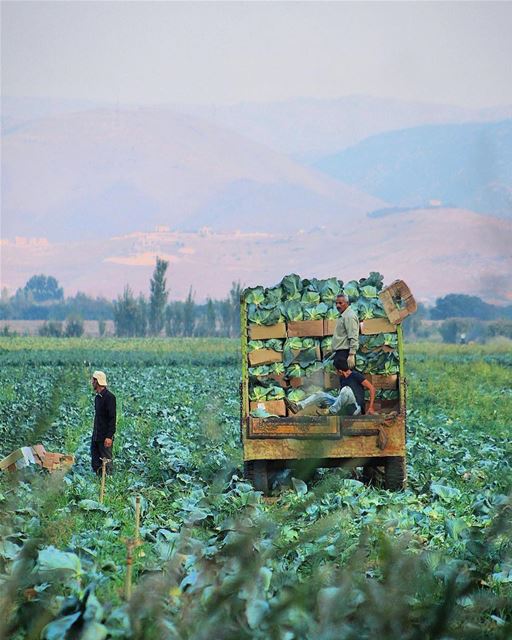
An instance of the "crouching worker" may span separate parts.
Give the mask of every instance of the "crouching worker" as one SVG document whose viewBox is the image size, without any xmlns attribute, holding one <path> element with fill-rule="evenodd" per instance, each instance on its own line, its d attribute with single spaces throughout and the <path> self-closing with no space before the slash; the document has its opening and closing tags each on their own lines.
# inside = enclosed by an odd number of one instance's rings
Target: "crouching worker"
<svg viewBox="0 0 512 640">
<path fill-rule="evenodd" d="M 93 432 L 91 442 L 91 463 L 93 471 L 100 476 L 102 469 L 102 458 L 108 459 L 106 470 L 109 475 L 113 472 L 112 455 L 113 440 L 116 428 L 116 396 L 107 389 L 107 381 L 105 373 L 101 371 L 94 371 L 92 378 L 92 387 L 96 394 L 95 399 L 95 411 Z"/>
<path fill-rule="evenodd" d="M 351 415 L 356 416 L 365 413 L 365 389 L 369 390 L 370 397 L 368 410 L 367 414 L 374 414 L 375 387 L 358 371 L 350 369 L 346 358 L 340 354 L 336 354 L 333 363 L 340 380 L 340 391 L 337 399 L 327 392 L 318 392 L 298 402 L 285 401 L 290 411 L 296 413 L 311 405 L 318 405 L 317 415 Z"/>
</svg>

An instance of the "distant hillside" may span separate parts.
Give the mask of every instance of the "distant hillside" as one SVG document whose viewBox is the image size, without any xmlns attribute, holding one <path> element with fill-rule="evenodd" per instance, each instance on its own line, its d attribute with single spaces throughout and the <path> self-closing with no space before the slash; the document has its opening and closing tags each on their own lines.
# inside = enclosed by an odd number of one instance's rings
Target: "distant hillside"
<svg viewBox="0 0 512 640">
<path fill-rule="evenodd" d="M 512 117 L 512 105 L 485 109 L 472 109 L 436 103 L 413 102 L 392 98 L 353 95 L 335 99 L 323 99 L 301 98 L 279 102 L 265 103 L 242 103 L 229 106 L 179 106 L 180 110 L 203 117 L 216 124 L 233 130 L 302 161 L 311 162 L 356 144 L 368 137 L 386 132 L 429 124 L 440 124 L 474 122 L 495 122 Z"/>
<path fill-rule="evenodd" d="M 284 274 L 294 272 L 317 277 L 338 276 L 348 280 L 371 270 L 381 271 L 389 282 L 396 278 L 405 278 L 419 300 L 432 303 L 439 297 L 455 291 L 483 297 L 490 301 L 512 301 L 511 271 L 512 222 L 467 211 L 440 208 L 436 210 L 403 211 L 388 218 L 355 218 L 349 225 L 341 218 L 334 218 L 328 228 L 323 226 L 312 227 L 316 220 L 311 218 L 309 231 L 305 232 L 295 225 L 281 225 L 277 219 L 273 230 L 265 233 L 250 233 L 241 231 L 217 232 L 205 229 L 198 232 L 174 232 L 161 228 L 150 233 L 140 232 L 110 238 L 103 235 L 101 226 L 93 226 L 97 236 L 87 240 L 80 236 L 73 241 L 40 245 L 20 239 L 13 241 L 2 240 L 3 284 L 12 291 L 25 284 L 35 272 L 55 275 L 68 294 L 80 291 L 114 297 L 129 283 L 135 292 L 147 290 L 157 255 L 170 262 L 168 283 L 174 298 L 185 299 L 191 285 L 200 302 L 208 296 L 219 298 L 224 297 L 234 280 L 246 285 L 264 284 L 271 285 L 281 279 Z"/>
<path fill-rule="evenodd" d="M 184 230 L 195 230 L 205 225 L 217 229 L 269 230 L 278 226 L 308 228 L 313 224 L 328 224 L 332 219 L 362 216 L 385 203 L 345 185 L 315 170 L 301 165 L 263 145 L 201 119 L 167 110 L 146 108 L 127 110 L 108 109 L 64 114 L 23 124 L 3 136 L 2 231 L 4 237 L 35 236 L 58 240 L 125 234 L 133 231 L 152 230 L 158 224 Z"/>
<path fill-rule="evenodd" d="M 279 152 L 310 163 L 323 157 L 359 143 L 367 137 L 386 132 L 429 124 L 458 124 L 468 122 L 494 122 L 512 118 L 512 105 L 478 109 L 474 109 L 436 103 L 415 102 L 391 98 L 357 95 L 351 95 L 333 99 L 300 98 L 275 102 L 260 103 L 252 102 L 213 106 L 176 104 L 154 106 L 151 111 L 181 113 L 206 120 L 217 127 L 226 128 Z M 74 112 L 99 109 L 117 110 L 115 105 L 102 104 L 83 101 L 43 98 L 12 98 L 3 96 L 2 101 L 2 127 L 4 132 L 10 132 L 28 122 Z M 116 106 L 123 109 L 141 109 L 140 105 L 125 105 Z"/>
<path fill-rule="evenodd" d="M 476 123 L 456 125 L 435 125 L 418 127 L 374 136 L 353 147 L 327 157 L 318 162 L 313 166 L 329 175 L 352 185 L 399 207 L 420 207 L 432 201 L 440 201 L 445 206 L 459 207 L 512 219 L 512 119 L 497 123 Z"/>
</svg>

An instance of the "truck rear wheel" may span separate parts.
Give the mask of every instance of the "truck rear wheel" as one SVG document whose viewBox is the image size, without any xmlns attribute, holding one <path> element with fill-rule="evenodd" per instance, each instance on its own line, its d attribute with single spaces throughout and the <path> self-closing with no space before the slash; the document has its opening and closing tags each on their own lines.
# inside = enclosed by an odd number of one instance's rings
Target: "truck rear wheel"
<svg viewBox="0 0 512 640">
<path fill-rule="evenodd" d="M 383 463 L 381 459 L 376 459 L 363 465 L 362 474 L 362 480 L 365 485 L 370 486 L 376 487 L 381 486 L 382 477 L 382 473 L 378 467 L 382 467 Z"/>
<path fill-rule="evenodd" d="M 251 483 L 256 491 L 261 491 L 265 495 L 267 495 L 269 491 L 269 482 L 267 464 L 265 460 L 256 460 L 254 461 L 248 461 L 244 462 L 244 475 Z"/>
<path fill-rule="evenodd" d="M 393 457 L 388 457 L 384 458 L 384 475 L 385 487 L 386 489 L 395 491 L 402 490 L 405 486 L 406 477 L 405 458 L 400 456 Z"/>
</svg>

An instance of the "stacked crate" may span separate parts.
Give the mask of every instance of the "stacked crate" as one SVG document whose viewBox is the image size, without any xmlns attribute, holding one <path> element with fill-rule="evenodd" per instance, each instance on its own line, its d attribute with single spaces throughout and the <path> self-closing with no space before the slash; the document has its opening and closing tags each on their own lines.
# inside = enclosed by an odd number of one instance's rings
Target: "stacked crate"
<svg viewBox="0 0 512 640">
<path fill-rule="evenodd" d="M 323 365 L 331 352 L 331 341 L 336 323 L 330 312 L 331 319 L 300 320 L 292 321 L 281 318 L 279 322 L 269 325 L 247 322 L 247 357 L 248 361 L 250 410 L 251 415 L 258 415 L 256 410 L 263 410 L 270 415 L 287 416 L 285 396 L 296 401 L 317 390 L 335 390 L 339 388 L 339 379 L 331 364 Z M 396 341 L 396 328 L 384 317 L 366 319 L 361 323 L 362 331 L 356 366 L 377 388 L 376 408 L 382 411 L 396 409 L 398 405 L 398 355 Z M 368 314 L 367 302 L 359 303 L 357 284 L 352 280 L 349 288 L 354 310 Z M 374 295 L 372 303 L 379 313 L 382 306 Z M 343 291 L 343 282 L 339 281 L 339 292 Z"/>
</svg>

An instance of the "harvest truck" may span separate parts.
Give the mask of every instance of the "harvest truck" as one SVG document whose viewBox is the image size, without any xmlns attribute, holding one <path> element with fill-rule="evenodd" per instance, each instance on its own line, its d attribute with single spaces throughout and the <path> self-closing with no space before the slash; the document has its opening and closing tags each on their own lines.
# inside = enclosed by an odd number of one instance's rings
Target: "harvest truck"
<svg viewBox="0 0 512 640">
<path fill-rule="evenodd" d="M 401 279 L 382 289 L 382 275 L 372 272 L 368 278 L 344 284 L 335 278 L 324 280 L 302 280 L 294 274 L 287 276 L 274 288 L 255 287 L 244 290 L 241 296 L 241 343 L 242 365 L 241 400 L 241 440 L 243 445 L 244 473 L 256 489 L 266 494 L 270 491 L 273 474 L 287 468 L 311 471 L 318 467 L 363 467 L 363 480 L 372 482 L 380 475 L 387 489 L 398 490 L 405 486 L 406 390 L 402 320 L 417 309 L 415 300 L 406 284 Z M 355 416 L 319 416 L 311 406 L 296 414 L 290 414 L 285 398 L 299 400 L 313 391 L 339 388 L 339 379 L 329 363 L 330 343 L 336 321 L 335 297 L 340 291 L 347 295 L 360 320 L 360 344 L 355 366 L 377 389 L 376 414 Z"/>
</svg>

